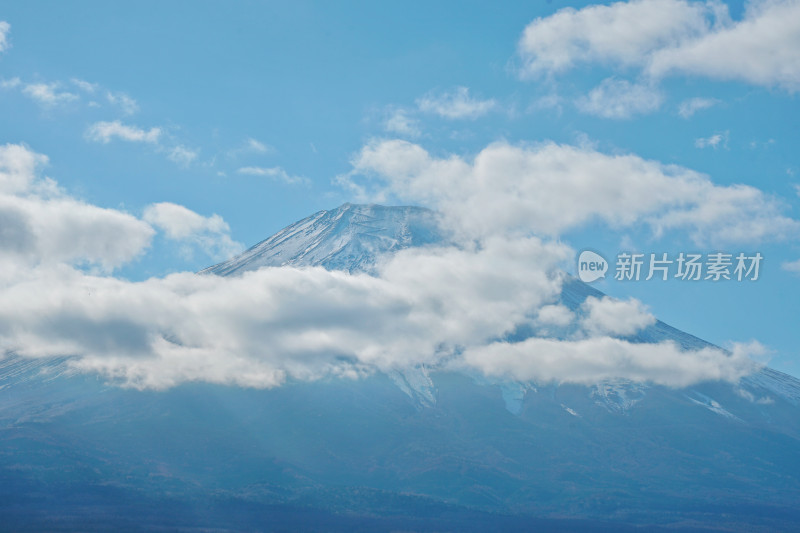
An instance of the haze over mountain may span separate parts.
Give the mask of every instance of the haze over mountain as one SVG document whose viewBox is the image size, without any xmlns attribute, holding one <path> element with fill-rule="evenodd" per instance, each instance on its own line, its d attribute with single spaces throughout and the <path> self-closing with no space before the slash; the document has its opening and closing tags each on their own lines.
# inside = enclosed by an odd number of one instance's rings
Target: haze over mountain
<svg viewBox="0 0 800 533">
<path fill-rule="evenodd" d="M 682 387 L 614 377 L 573 382 L 522 380 L 472 367 L 417 363 L 368 372 L 355 379 L 326 375 L 310 381 L 290 376 L 284 385 L 260 390 L 188 380 L 167 390 L 136 390 L 120 387 L 91 372 L 79 372 L 68 357 L 27 358 L 7 353 L 0 361 L 0 514 L 5 530 L 150 530 L 203 528 L 291 531 L 533 531 L 624 531 L 630 529 L 701 531 L 765 531 L 793 529 L 800 520 L 800 380 L 765 367 L 738 380 L 706 380 Z M 354 273 L 375 271 L 386 253 L 449 242 L 434 213 L 422 208 L 347 204 L 303 219 L 234 258 L 202 271 L 206 275 L 239 276 L 264 267 L 322 267 Z M 558 301 L 548 305 L 553 314 L 567 309 L 576 320 L 533 321 L 497 341 L 526 347 L 525 340 L 541 338 L 568 339 L 578 334 L 576 323 L 587 318 L 605 295 L 580 281 L 565 278 Z M 671 343 L 690 354 L 716 349 L 707 342 L 654 319 L 629 333 L 620 329 L 613 337 L 629 346 Z"/>
</svg>

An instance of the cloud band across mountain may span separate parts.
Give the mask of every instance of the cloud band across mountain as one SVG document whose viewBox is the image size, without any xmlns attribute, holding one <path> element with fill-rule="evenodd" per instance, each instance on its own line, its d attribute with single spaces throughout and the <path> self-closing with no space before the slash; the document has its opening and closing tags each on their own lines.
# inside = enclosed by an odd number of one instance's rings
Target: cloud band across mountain
<svg viewBox="0 0 800 533">
<path fill-rule="evenodd" d="M 636 301 L 589 300 L 573 313 L 557 303 L 564 279 L 562 269 L 574 252 L 556 240 L 530 234 L 552 235 L 597 218 L 615 226 L 645 221 L 654 227 L 687 227 L 707 236 L 701 222 L 710 198 L 744 202 L 757 221 L 769 216 L 789 227 L 797 222 L 782 216 L 765 195 L 756 189 L 715 186 L 703 175 L 630 156 L 608 156 L 592 150 L 549 144 L 532 147 L 492 144 L 470 161 L 456 157 L 436 159 L 419 146 L 395 140 L 369 144 L 355 160 L 354 172 L 342 179 L 355 188 L 372 175 L 379 192 L 413 198 L 441 209 L 455 242 L 402 250 L 377 262 L 373 275 L 312 268 L 270 267 L 232 277 L 180 273 L 136 283 L 102 274 L 144 253 L 156 228 L 177 241 L 231 245 L 227 225 L 219 216 L 204 217 L 174 203 L 152 204 L 141 219 L 124 212 L 83 204 L 60 190 L 54 181 L 36 175 L 47 159 L 21 146 L 6 146 L 0 153 L 0 196 L 7 205 L 6 218 L 38 224 L 56 212 L 53 202 L 64 202 L 73 207 L 60 229 L 69 232 L 70 254 L 61 254 L 46 233 L 30 242 L 35 251 L 22 256 L 9 245 L 0 250 L 3 272 L 0 276 L 0 347 L 24 357 L 71 356 L 74 368 L 99 374 L 126 386 L 162 389 L 193 380 L 253 387 L 273 387 L 292 379 L 310 380 L 332 375 L 352 377 L 422 364 L 445 368 L 463 368 L 509 379 L 583 383 L 611 376 L 677 386 L 718 378 L 733 381 L 759 368 L 740 350 L 732 354 L 710 347 L 694 350 L 669 344 L 635 343 L 627 338 L 653 323 L 653 316 Z M 14 218 L 11 208 L 29 203 L 37 208 L 24 218 Z M 519 339 L 519 331 L 538 330 L 539 339 Z M 79 225 L 63 224 L 79 213 L 87 213 Z M 643 199 L 644 191 L 662 191 L 662 197 Z M 627 204 L 633 211 L 616 213 Z"/>
</svg>

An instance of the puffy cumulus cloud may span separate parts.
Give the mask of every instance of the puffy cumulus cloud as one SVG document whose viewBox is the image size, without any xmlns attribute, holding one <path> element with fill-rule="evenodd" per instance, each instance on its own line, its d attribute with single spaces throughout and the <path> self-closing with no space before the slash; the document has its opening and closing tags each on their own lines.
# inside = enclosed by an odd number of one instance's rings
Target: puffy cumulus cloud
<svg viewBox="0 0 800 533">
<path fill-rule="evenodd" d="M 706 348 L 698 350 L 683 350 L 672 342 L 651 343 L 634 343 L 610 337 L 602 336 L 580 340 L 566 341 L 542 338 L 532 338 L 516 343 L 498 342 L 466 350 L 463 355 L 463 364 L 491 376 L 527 381 L 586 384 L 593 384 L 603 380 L 619 378 L 677 387 L 685 387 L 700 381 L 724 380 L 734 382 L 758 369 L 759 365 L 752 360 L 747 346 L 736 346 L 731 353 L 715 348 Z"/>
<path fill-rule="evenodd" d="M 9 42 L 10 24 L 5 21 L 0 21 L 0 53 L 6 51 L 10 46 Z"/>
<path fill-rule="evenodd" d="M 155 225 L 173 240 L 205 244 L 204 238 L 227 242 L 229 227 L 216 215 L 206 217 L 173 203 L 149 205 L 142 220 L 120 212 L 87 205 L 66 196 L 54 183 L 34 175 L 46 159 L 22 147 L 6 146 L 0 156 L 0 238 L 12 244 L 0 246 L 1 260 L 19 268 L 0 270 L 0 348 L 27 357 L 68 356 L 76 369 L 97 373 L 125 386 L 162 389 L 192 380 L 252 387 L 276 387 L 288 379 L 314 380 L 325 376 L 358 377 L 378 370 L 386 372 L 423 364 L 438 368 L 467 368 L 520 381 L 593 383 L 612 378 L 640 380 L 681 387 L 704 380 L 735 380 L 757 368 L 742 349 L 685 351 L 672 344 L 636 344 L 619 339 L 652 324 L 652 317 L 638 302 L 591 299 L 574 311 L 559 303 L 564 265 L 574 257 L 573 251 L 558 241 L 529 236 L 543 227 L 556 232 L 595 217 L 620 224 L 696 205 L 698 192 L 713 187 L 705 177 L 630 156 L 609 156 L 589 150 L 547 144 L 534 147 L 492 145 L 470 162 L 453 156 L 437 160 L 417 145 L 393 142 L 369 145 L 356 161 L 356 170 L 377 174 L 382 189 L 416 195 L 442 207 L 444 217 L 470 237 L 454 244 L 408 249 L 381 258 L 371 274 L 288 267 L 265 268 L 234 277 L 179 273 L 138 283 L 82 271 L 69 263 L 93 262 L 109 268 L 136 255 L 149 241 Z M 644 211 L 618 215 L 619 203 L 585 215 L 559 213 L 574 207 L 568 197 L 577 191 L 592 200 L 652 201 Z M 620 178 L 646 182 L 628 197 L 614 180 Z M 681 192 L 666 206 L 651 198 L 676 189 Z M 526 331 L 536 332 L 539 337 L 508 343 Z M 553 212 L 560 217 L 552 226 L 544 223 Z M 536 205 L 555 211 L 536 214 Z M 19 261 L 18 257 L 48 260 Z"/>
<path fill-rule="evenodd" d="M 319 268 L 267 268 L 231 278 L 184 273 L 137 283 L 83 274 L 72 269 L 36 269 L 0 288 L 0 344 L 24 356 L 74 355 L 74 364 L 80 369 L 99 372 L 130 386 L 160 388 L 194 380 L 262 387 L 279 385 L 285 378 L 312 379 L 328 375 L 357 376 L 375 369 L 387 370 L 422 363 L 435 364 L 455 356 L 461 348 L 479 345 L 510 332 L 535 309 L 558 296 L 561 279 L 556 267 L 570 255 L 564 246 L 531 239 L 508 240 L 494 237 L 471 249 L 456 247 L 401 251 L 381 264 L 377 276 L 330 271 Z"/>
<path fill-rule="evenodd" d="M 620 80 L 612 78 L 608 78 L 586 96 L 576 102 L 578 109 L 586 113 L 606 118 L 619 119 L 627 119 L 635 115 L 646 114 L 658 110 L 664 99 L 663 94 L 657 89 L 648 85 L 630 83 L 626 80 Z"/>
<path fill-rule="evenodd" d="M 167 202 L 163 202 L 149 205 L 143 213 L 143 220 L 162 230 L 169 239 L 180 241 L 190 246 L 199 248 L 212 258 L 219 259 L 225 259 L 241 251 L 244 247 L 231 239 L 229 226 L 217 213 L 209 217 L 205 217 L 183 206 Z M 191 253 L 191 249 L 186 249 L 187 253 Z"/>
<path fill-rule="evenodd" d="M 591 62 L 610 63 L 624 65 L 639 65 L 658 50 L 684 40 L 706 34 L 709 30 L 708 18 L 710 11 L 708 4 L 692 3 L 683 0 L 639 0 L 628 2 L 618 2 L 608 5 L 592 5 L 579 10 L 564 8 L 550 16 L 536 19 L 526 27 L 518 44 L 518 51 L 523 62 L 521 74 L 526 77 L 563 72 L 580 63 Z"/>
<path fill-rule="evenodd" d="M 538 310 L 536 317 L 536 323 L 540 325 L 549 326 L 566 327 L 572 324 L 575 318 L 574 314 L 570 309 L 563 305 L 557 304 L 553 304 L 549 305 L 545 305 Z"/>
<path fill-rule="evenodd" d="M 800 0 L 759 0 L 747 3 L 744 17 L 738 21 L 731 21 L 726 5 L 716 1 L 692 2 L 681 0 L 633 0 L 605 5 L 593 5 L 581 9 L 565 8 L 548 17 L 538 18 L 527 26 L 518 44 L 518 50 L 522 63 L 520 74 L 524 77 L 559 74 L 581 63 L 600 63 L 614 67 L 637 68 L 645 75 L 657 78 L 676 74 L 693 75 L 724 80 L 737 80 L 768 87 L 780 87 L 791 92 L 800 89 Z"/>
<path fill-rule="evenodd" d="M 455 232 L 468 238 L 501 233 L 516 232 L 555 236 L 590 223 L 603 222 L 614 228 L 648 225 L 657 237 L 669 230 L 685 230 L 697 244 L 751 242 L 797 235 L 800 223 L 783 215 L 784 205 L 757 189 L 746 185 L 717 186 L 707 176 L 682 167 L 646 160 L 634 155 L 609 155 L 590 148 L 546 143 L 531 145 L 491 144 L 471 159 L 456 156 L 434 157 L 419 145 L 399 140 L 377 140 L 365 146 L 353 159 L 353 171 L 337 180 L 360 197 L 381 201 L 393 196 L 406 201 L 420 202 L 443 212 Z"/>
<path fill-rule="evenodd" d="M 652 75 L 687 74 L 726 80 L 737 80 L 769 87 L 776 86 L 792 92 L 800 90 L 800 0 L 762 0 L 748 3 L 744 18 L 735 24 L 722 25 L 696 39 L 686 40 L 658 51 L 647 65 L 647 72 Z"/>
<path fill-rule="evenodd" d="M 475 119 L 489 112 L 497 106 L 497 102 L 493 99 L 481 100 L 470 96 L 468 87 L 457 87 L 451 92 L 432 92 L 418 99 L 416 103 L 421 111 L 435 114 L 448 119 Z"/>
<path fill-rule="evenodd" d="M 39 168 L 47 163 L 47 158 L 21 145 L 8 144 L 0 147 L 0 261 L 26 265 L 61 262 L 95 265 L 108 271 L 129 261 L 138 255 L 149 245 L 153 230 L 149 225 L 129 214 L 116 210 L 98 207 L 73 198 L 64 193 L 53 180 L 38 177 Z"/>
<path fill-rule="evenodd" d="M 89 140 L 106 144 L 115 139 L 118 139 L 129 142 L 141 142 L 154 144 L 158 143 L 162 130 L 156 127 L 147 130 L 124 124 L 117 120 L 109 122 L 105 121 L 96 122 L 87 129 L 85 137 Z"/>
<path fill-rule="evenodd" d="M 0 193 L 8 194 L 21 193 L 31 188 L 35 180 L 38 169 L 49 162 L 47 156 L 35 153 L 23 145 L 13 144 L 0 145 Z"/>
<path fill-rule="evenodd" d="M 627 337 L 635 334 L 643 329 L 656 323 L 656 319 L 641 302 L 635 299 L 619 300 L 608 297 L 598 298 L 590 295 L 581 306 L 585 314 L 582 320 L 582 327 L 592 335 L 615 335 Z"/>
</svg>

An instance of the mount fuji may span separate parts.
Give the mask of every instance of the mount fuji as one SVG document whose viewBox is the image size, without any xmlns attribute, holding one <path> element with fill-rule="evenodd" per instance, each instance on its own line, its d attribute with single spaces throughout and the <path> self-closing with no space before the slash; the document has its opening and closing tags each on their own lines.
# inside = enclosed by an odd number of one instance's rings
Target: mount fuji
<svg viewBox="0 0 800 533">
<path fill-rule="evenodd" d="M 66 357 L 28 359 L 9 353 L 0 358 L 0 531 L 738 531 L 787 531 L 800 529 L 800 380 L 767 367 L 734 383 L 710 381 L 682 389 L 620 379 L 606 380 L 587 386 L 508 381 L 421 365 L 353 380 L 330 378 L 310 382 L 294 381 L 267 391 L 191 382 L 165 391 L 140 391 L 116 387 L 96 375 L 76 372 Z M 315 266 L 351 272 L 372 272 L 380 256 L 411 247 L 435 245 L 447 241 L 434 212 L 421 208 L 347 204 L 300 220 L 234 258 L 201 271 L 202 275 L 235 276 L 268 266 Z M 639 343 L 674 342 L 685 349 L 703 349 L 711 344 L 659 321 L 628 339 Z M 560 302 L 575 312 L 589 296 L 602 297 L 602 292 L 571 278 L 563 286 Z"/>
</svg>

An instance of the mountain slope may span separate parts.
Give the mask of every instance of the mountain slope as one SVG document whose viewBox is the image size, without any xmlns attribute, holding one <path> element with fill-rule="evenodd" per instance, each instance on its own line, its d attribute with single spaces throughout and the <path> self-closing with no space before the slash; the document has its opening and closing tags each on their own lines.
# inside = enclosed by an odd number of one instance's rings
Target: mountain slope
<svg viewBox="0 0 800 533">
<path fill-rule="evenodd" d="M 233 275 L 267 266 L 322 266 L 329 269 L 352 271 L 369 269 L 378 254 L 443 241 L 443 232 L 437 227 L 435 212 L 419 207 L 387 207 L 376 205 L 363 205 L 345 204 L 336 209 L 320 211 L 291 225 L 232 259 L 205 269 L 201 272 L 221 275 Z"/>
<path fill-rule="evenodd" d="M 800 523 L 800 381 L 768 368 L 735 384 L 711 381 L 684 390 L 614 379 L 587 386 L 509 382 L 422 366 L 389 375 L 377 374 L 359 380 L 329 379 L 313 382 L 292 382 L 269 391 L 190 383 L 162 392 L 125 390 L 71 370 L 67 358 L 31 360 L 7 354 L 0 361 L 0 531 L 139 531 L 143 530 L 314 531 L 790 531 Z M 371 269 L 377 253 L 441 240 L 432 212 L 421 209 L 347 205 L 301 220 L 237 257 L 203 272 L 232 275 L 268 265 L 317 265 L 354 271 Z M 659 322 L 637 334 L 635 342 L 673 340 L 688 349 L 709 346 L 700 339 Z M 561 301 L 575 311 L 587 297 L 603 294 L 575 279 L 565 283 Z"/>
</svg>

